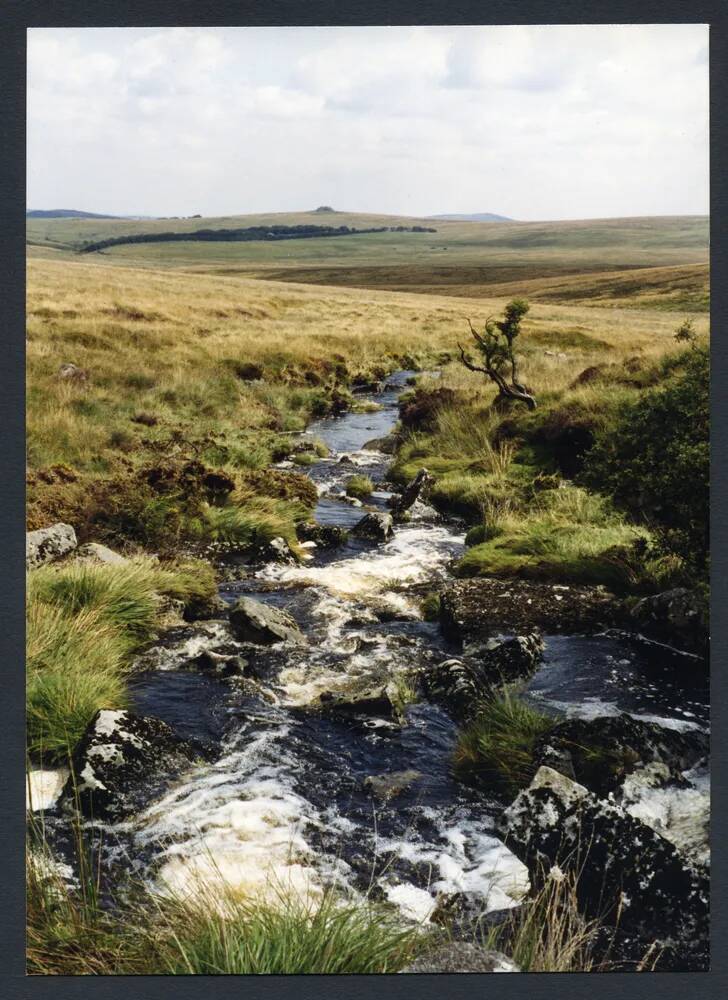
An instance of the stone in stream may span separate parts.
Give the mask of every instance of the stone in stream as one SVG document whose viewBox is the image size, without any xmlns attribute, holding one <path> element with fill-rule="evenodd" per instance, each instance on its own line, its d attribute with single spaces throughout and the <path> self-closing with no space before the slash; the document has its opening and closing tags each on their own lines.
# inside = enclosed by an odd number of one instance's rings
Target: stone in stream
<svg viewBox="0 0 728 1000">
<path fill-rule="evenodd" d="M 391 514 L 376 512 L 369 512 L 359 521 L 354 526 L 351 533 L 358 537 L 370 539 L 376 541 L 386 541 L 393 535 L 393 518 Z"/>
<path fill-rule="evenodd" d="M 321 525 L 314 522 L 307 522 L 297 527 L 297 532 L 300 542 L 313 542 L 319 547 L 325 549 L 338 547 L 344 544 L 348 538 L 348 532 L 342 527 L 335 525 Z"/>
<path fill-rule="evenodd" d="M 71 525 L 60 522 L 48 527 L 26 533 L 26 569 L 32 569 L 43 564 L 57 560 L 76 549 L 77 541 L 75 530 Z"/>
<path fill-rule="evenodd" d="M 572 875 L 577 881 L 577 897 L 580 910 L 589 918 L 598 918 L 604 927 L 613 929 L 604 936 L 616 940 L 617 958 L 626 962 L 639 962 L 656 942 L 659 951 L 658 968 L 676 971 L 697 971 L 708 967 L 709 879 L 705 870 L 688 862 L 668 840 L 609 800 L 599 799 L 582 785 L 548 767 L 540 767 L 528 788 L 520 793 L 496 823 L 507 847 L 527 865 L 535 890 L 550 876 Z"/>
<path fill-rule="evenodd" d="M 403 974 L 411 973 L 428 974 L 455 973 L 498 973 L 517 972 L 521 970 L 512 959 L 498 951 L 483 948 L 472 943 L 461 941 L 454 941 L 439 946 L 414 960 L 411 964 L 399 971 Z"/>
<path fill-rule="evenodd" d="M 377 775 L 371 775 L 364 779 L 363 786 L 365 790 L 369 790 L 378 799 L 386 801 L 399 795 L 422 777 L 421 772 L 413 769 Z"/>
<path fill-rule="evenodd" d="M 229 620 L 233 632 L 238 639 L 258 645 L 271 645 L 275 643 L 287 641 L 303 645 L 306 641 L 294 619 L 285 612 L 243 595 L 229 610 Z"/>
<path fill-rule="evenodd" d="M 375 451 L 381 452 L 382 454 L 393 455 L 397 446 L 397 437 L 394 435 L 388 435 L 388 436 L 372 439 L 368 441 L 362 446 L 362 450 Z"/>
<path fill-rule="evenodd" d="M 350 715 L 368 715 L 394 717 L 398 714 L 393 698 L 393 692 L 388 684 L 383 684 L 348 693 L 332 692 L 323 692 L 319 698 L 320 707 L 326 711 Z"/>
<path fill-rule="evenodd" d="M 406 513 L 418 500 L 422 491 L 434 481 L 434 480 L 426 468 L 422 468 L 404 489 L 402 493 L 392 497 L 389 504 L 391 508 L 394 519 L 402 519 Z"/>
<path fill-rule="evenodd" d="M 468 717 L 480 701 L 492 694 L 494 688 L 513 681 L 527 678 L 535 671 L 544 649 L 543 642 L 539 634 L 532 633 L 508 639 L 490 640 L 484 644 L 468 647 L 468 659 L 451 658 L 436 665 L 425 673 L 424 680 L 429 695 L 444 702 L 455 715 L 462 718 Z"/>
<path fill-rule="evenodd" d="M 136 715 L 126 711 L 101 710 L 94 717 L 73 753 L 71 773 L 60 797 L 65 806 L 72 807 L 76 803 L 85 816 L 105 820 L 121 820 L 137 811 L 171 779 L 200 759 L 209 759 L 212 755 L 208 748 L 180 739 L 169 726 L 160 719 Z"/>
</svg>

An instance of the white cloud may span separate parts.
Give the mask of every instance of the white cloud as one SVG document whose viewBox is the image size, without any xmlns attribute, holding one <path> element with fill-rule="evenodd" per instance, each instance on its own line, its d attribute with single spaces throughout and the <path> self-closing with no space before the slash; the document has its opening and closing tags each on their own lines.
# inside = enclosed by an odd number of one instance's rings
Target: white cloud
<svg viewBox="0 0 728 1000">
<path fill-rule="evenodd" d="M 385 212 L 494 211 L 524 219 L 705 212 L 708 204 L 708 116 L 707 27 L 698 25 L 611 26 L 193 29 L 34 29 L 29 32 L 28 202 L 31 207 L 72 207 L 117 213 L 178 214 L 304 209 L 325 201 L 342 208 Z"/>
</svg>

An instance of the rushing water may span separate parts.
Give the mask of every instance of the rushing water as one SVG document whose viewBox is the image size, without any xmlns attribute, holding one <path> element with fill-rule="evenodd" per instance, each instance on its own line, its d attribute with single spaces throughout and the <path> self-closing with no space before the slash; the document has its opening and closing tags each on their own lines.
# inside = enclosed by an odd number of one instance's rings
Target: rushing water
<svg viewBox="0 0 728 1000">
<path fill-rule="evenodd" d="M 222 597 L 231 602 L 243 592 L 290 611 L 309 640 L 306 647 L 279 646 L 256 655 L 255 666 L 269 693 L 267 697 L 251 696 L 227 682 L 179 668 L 225 627 L 208 623 L 180 641 L 173 656 L 163 649 L 135 679 L 132 690 L 135 710 L 164 719 L 181 735 L 216 742 L 224 749 L 217 761 L 194 770 L 130 822 L 116 827 L 116 860 L 129 859 L 158 885 L 189 891 L 218 878 L 259 898 L 289 891 L 314 898 L 329 884 L 390 899 L 408 917 L 427 920 L 440 893 L 468 892 L 488 911 L 515 905 L 528 885 L 526 870 L 494 834 L 494 818 L 503 805 L 486 792 L 458 782 L 450 765 L 457 729 L 445 711 L 427 702 L 407 707 L 405 725 L 370 717 L 337 718 L 311 709 L 323 691 L 344 691 L 373 682 L 387 682 L 452 654 L 437 626 L 421 621 L 418 595 L 446 579 L 451 561 L 464 551 L 460 527 L 441 523 L 423 508 L 384 545 L 353 540 L 330 553 L 316 552 L 306 566 L 267 566 L 255 578 L 221 587 Z M 707 725 L 707 696 L 689 667 L 677 670 L 668 655 L 624 637 L 547 636 L 544 663 L 529 685 L 526 696 L 548 711 L 589 717 L 625 711 L 678 728 Z M 341 497 L 344 481 L 358 467 L 380 484 L 373 503 L 384 508 L 388 494 L 382 482 L 389 458 L 362 445 L 390 431 L 396 419 L 396 401 L 408 373 L 399 373 L 376 399 L 381 410 L 322 420 L 310 427 L 310 436 L 325 440 L 332 454 L 307 470 L 321 493 L 316 515 L 318 522 L 351 526 L 363 512 Z M 386 802 L 372 796 L 365 784 L 367 777 L 413 771 L 411 784 Z"/>
</svg>

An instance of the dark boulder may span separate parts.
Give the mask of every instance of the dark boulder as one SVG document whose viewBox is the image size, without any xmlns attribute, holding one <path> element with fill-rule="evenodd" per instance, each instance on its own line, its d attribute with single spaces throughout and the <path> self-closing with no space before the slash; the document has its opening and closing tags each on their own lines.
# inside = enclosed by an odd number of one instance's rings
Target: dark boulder
<svg viewBox="0 0 728 1000">
<path fill-rule="evenodd" d="M 576 879 L 578 906 L 587 917 L 599 919 L 605 927 L 618 927 L 620 959 L 638 962 L 657 943 L 661 968 L 684 971 L 704 970 L 708 963 L 709 880 L 705 869 L 690 864 L 670 842 L 611 802 L 597 798 L 582 785 L 548 767 L 541 767 L 528 788 L 521 792 L 497 822 L 506 844 L 527 866 L 535 890 L 549 877 L 572 876 Z"/>
<path fill-rule="evenodd" d="M 681 732 L 621 714 L 613 717 L 601 717 L 589 720 L 569 719 L 559 723 L 536 743 L 534 754 L 536 765 L 546 765 L 571 777 L 599 795 L 605 796 L 619 788 L 627 775 L 644 766 L 655 763 L 664 765 L 671 779 L 678 784 L 683 783 L 682 772 L 694 766 L 709 753 L 709 736 L 697 730 Z"/>
<path fill-rule="evenodd" d="M 392 717 L 397 715 L 397 710 L 392 698 L 392 693 L 387 683 L 351 692 L 324 692 L 320 695 L 319 702 L 321 708 L 326 711 L 346 715 L 367 715 Z"/>
<path fill-rule="evenodd" d="M 426 468 L 422 468 L 404 489 L 401 494 L 393 496 L 389 503 L 394 519 L 401 519 L 406 513 L 418 500 L 423 490 L 427 488 L 434 480 Z"/>
<path fill-rule="evenodd" d="M 159 793 L 169 781 L 200 759 L 210 759 L 212 754 L 209 748 L 180 739 L 167 724 L 156 718 L 135 715 L 127 711 L 101 710 L 96 714 L 74 751 L 71 773 L 60 798 L 67 808 L 77 803 L 84 816 L 105 820 L 120 820 L 139 810 L 154 795 Z"/>
<path fill-rule="evenodd" d="M 318 524 L 314 522 L 307 522 L 298 526 L 297 533 L 299 540 L 303 542 L 312 541 L 319 547 L 323 549 L 335 548 L 345 544 L 348 538 L 348 532 L 342 527 L 335 525 Z"/>
<path fill-rule="evenodd" d="M 370 791 L 375 798 L 385 802 L 401 794 L 422 777 L 419 771 L 412 769 L 402 771 L 385 773 L 380 775 L 371 775 L 364 779 L 363 785 L 364 789 Z"/>
<path fill-rule="evenodd" d="M 646 633 L 671 642 L 686 650 L 693 651 L 702 655 L 707 655 L 708 638 L 708 612 L 707 601 L 697 592 L 682 588 L 675 589 L 646 597 L 637 602 L 631 610 L 631 617 Z"/>
<path fill-rule="evenodd" d="M 426 672 L 424 677 L 426 689 L 430 697 L 443 701 L 454 715 L 466 719 L 482 700 L 489 697 L 496 688 L 513 681 L 527 678 L 535 671 L 543 652 L 543 642 L 539 634 L 532 633 L 508 639 L 494 640 L 472 649 L 472 654 L 463 659 L 453 658 L 441 662 Z"/>
<path fill-rule="evenodd" d="M 369 512 L 361 520 L 356 523 L 352 529 L 352 534 L 358 537 L 369 539 L 380 542 L 388 540 L 393 534 L 393 520 L 392 515 L 378 512 Z"/>
<path fill-rule="evenodd" d="M 243 595 L 229 610 L 229 620 L 233 632 L 238 639 L 258 645 L 269 645 L 285 641 L 301 644 L 306 641 L 294 619 L 285 612 Z"/>
</svg>

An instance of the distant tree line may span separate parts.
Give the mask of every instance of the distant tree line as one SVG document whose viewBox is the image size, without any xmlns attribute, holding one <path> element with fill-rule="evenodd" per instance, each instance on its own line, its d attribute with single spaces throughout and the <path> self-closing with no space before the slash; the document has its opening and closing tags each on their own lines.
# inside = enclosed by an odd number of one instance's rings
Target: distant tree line
<svg viewBox="0 0 728 1000">
<path fill-rule="evenodd" d="M 79 253 L 89 253 L 124 244 L 188 241 L 231 242 L 260 241 L 270 241 L 353 235 L 384 232 L 435 233 L 436 229 L 419 226 L 405 227 L 405 226 L 358 229 L 342 226 L 337 227 L 310 225 L 299 225 L 293 226 L 276 225 L 268 227 L 262 226 L 237 229 L 205 229 L 188 232 L 145 233 L 108 238 L 104 240 L 82 244 Z"/>
</svg>

